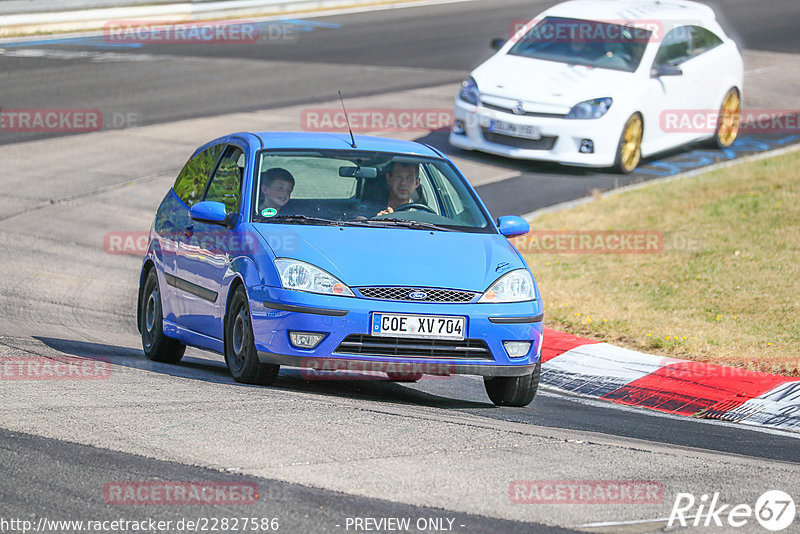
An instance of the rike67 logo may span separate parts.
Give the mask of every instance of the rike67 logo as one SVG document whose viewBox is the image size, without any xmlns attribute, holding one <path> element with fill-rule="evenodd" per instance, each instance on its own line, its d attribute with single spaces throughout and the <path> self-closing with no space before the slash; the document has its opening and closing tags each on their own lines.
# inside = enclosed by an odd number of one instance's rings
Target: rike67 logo
<svg viewBox="0 0 800 534">
<path fill-rule="evenodd" d="M 732 505 L 720 503 L 720 494 L 716 492 L 711 496 L 704 494 L 697 500 L 694 495 L 687 493 L 678 493 L 668 520 L 667 527 L 672 527 L 677 524 L 683 527 L 691 526 L 696 527 L 744 527 L 754 517 L 762 527 L 770 531 L 782 531 L 793 523 L 796 513 L 796 507 L 792 497 L 785 492 L 778 490 L 771 490 L 762 494 L 756 501 L 754 508 L 747 504 Z"/>
</svg>

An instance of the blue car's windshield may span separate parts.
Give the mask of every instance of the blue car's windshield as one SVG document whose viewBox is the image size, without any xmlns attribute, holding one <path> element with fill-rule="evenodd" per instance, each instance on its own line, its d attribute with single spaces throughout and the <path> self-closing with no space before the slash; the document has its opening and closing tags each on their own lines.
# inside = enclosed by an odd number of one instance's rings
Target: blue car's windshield
<svg viewBox="0 0 800 534">
<path fill-rule="evenodd" d="M 346 150 L 281 150 L 277 151 L 263 151 L 259 154 L 254 186 L 250 221 L 257 222 L 323 225 L 334 224 L 477 232 L 494 232 L 485 212 L 452 166 L 444 160 L 386 153 Z"/>
<path fill-rule="evenodd" d="M 531 27 L 507 53 L 514 55 L 578 65 L 631 72 L 635 71 L 639 65 L 652 32 L 645 29 L 626 25 L 558 17 L 546 17 Z"/>
</svg>

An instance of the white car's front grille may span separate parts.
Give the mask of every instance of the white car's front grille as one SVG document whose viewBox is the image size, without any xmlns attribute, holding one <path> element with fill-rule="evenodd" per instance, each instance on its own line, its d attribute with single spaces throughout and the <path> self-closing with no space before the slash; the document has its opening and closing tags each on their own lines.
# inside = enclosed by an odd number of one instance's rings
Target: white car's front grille
<svg viewBox="0 0 800 534">
<path fill-rule="evenodd" d="M 503 106 L 483 102 L 482 106 L 489 109 L 506 113 L 512 114 L 516 116 L 541 117 L 544 118 L 564 118 L 567 114 L 559 113 L 530 111 L 524 111 L 520 113 L 511 108 Z"/>
<path fill-rule="evenodd" d="M 555 144 L 558 138 L 557 136 L 543 136 L 539 139 L 529 139 L 500 134 L 489 131 L 487 127 L 481 127 L 481 131 L 484 138 L 487 142 L 528 150 L 551 150 Z"/>
</svg>

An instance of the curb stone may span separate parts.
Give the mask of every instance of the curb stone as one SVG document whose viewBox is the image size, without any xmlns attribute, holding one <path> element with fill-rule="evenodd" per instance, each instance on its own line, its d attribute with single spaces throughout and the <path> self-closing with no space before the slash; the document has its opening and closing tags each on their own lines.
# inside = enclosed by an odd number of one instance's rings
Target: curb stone
<svg viewBox="0 0 800 534">
<path fill-rule="evenodd" d="M 800 379 L 736 368 L 652 355 L 545 328 L 542 356 L 541 384 L 578 395 L 606 400 L 614 403 L 651 409 L 671 414 L 706 419 L 712 419 L 800 432 Z"/>
</svg>

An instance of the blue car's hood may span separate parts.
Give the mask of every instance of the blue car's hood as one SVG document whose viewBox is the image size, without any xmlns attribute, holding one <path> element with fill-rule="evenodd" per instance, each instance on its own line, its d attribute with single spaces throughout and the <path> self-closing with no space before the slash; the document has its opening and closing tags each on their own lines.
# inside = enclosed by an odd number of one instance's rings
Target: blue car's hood
<svg viewBox="0 0 800 534">
<path fill-rule="evenodd" d="M 481 292 L 504 273 L 525 266 L 514 248 L 504 236 L 497 234 L 427 231 L 419 230 L 272 224 L 272 223 L 253 224 L 277 256 L 301 260 L 323 268 L 351 287 L 391 285 L 452 288 Z"/>
</svg>

